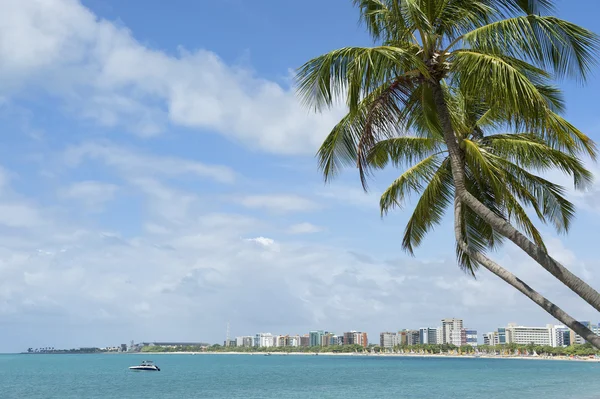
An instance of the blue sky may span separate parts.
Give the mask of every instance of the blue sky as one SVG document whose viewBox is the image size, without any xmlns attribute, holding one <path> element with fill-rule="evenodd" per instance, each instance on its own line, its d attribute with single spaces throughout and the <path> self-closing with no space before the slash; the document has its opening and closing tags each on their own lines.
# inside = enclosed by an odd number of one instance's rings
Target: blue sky
<svg viewBox="0 0 600 399">
<path fill-rule="evenodd" d="M 118 344 L 135 340 L 173 340 L 222 341 L 229 320 L 232 336 L 260 332 L 303 333 L 316 328 L 339 332 L 352 329 L 368 331 L 374 341 L 379 331 L 436 326 L 443 317 L 464 317 L 466 325 L 484 332 L 509 323 L 552 324 L 551 318 L 494 277 L 482 271 L 476 281 L 462 274 L 455 264 L 451 228 L 444 222 L 412 259 L 400 251 L 400 242 L 407 211 L 398 211 L 382 220 L 377 209 L 378 195 L 397 172 L 389 169 L 376 177 L 370 194 L 362 194 L 356 172 L 350 169 L 330 185 L 324 186 L 314 159 L 316 148 L 344 110 L 338 109 L 316 116 L 301 107 L 291 87 L 293 70 L 312 57 L 341 46 L 370 44 L 350 0 L 289 2 L 229 0 L 213 1 L 5 0 L 0 23 L 0 118 L 2 125 L 0 157 L 0 351 L 18 351 L 31 346 L 69 347 Z M 555 256 L 598 288 L 597 231 L 600 208 L 597 183 L 589 192 L 571 194 L 580 211 L 569 237 L 558 237 L 550 230 L 543 231 Z M 493 257 L 580 319 L 598 321 L 596 314 L 515 249 L 508 245 Z M 598 70 L 585 88 L 565 81 L 569 119 L 597 141 L 600 130 L 600 117 L 595 109 L 595 95 L 600 89 Z M 559 15 L 599 32 L 600 5 L 589 0 L 580 8 L 562 6 Z"/>
</svg>

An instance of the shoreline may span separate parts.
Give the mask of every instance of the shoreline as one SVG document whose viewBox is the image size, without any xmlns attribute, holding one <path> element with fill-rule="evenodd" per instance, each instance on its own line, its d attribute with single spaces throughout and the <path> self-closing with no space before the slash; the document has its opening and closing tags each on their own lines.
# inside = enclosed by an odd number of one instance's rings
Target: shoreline
<svg viewBox="0 0 600 399">
<path fill-rule="evenodd" d="M 521 356 L 515 355 L 511 356 L 501 355 L 481 355 L 477 356 L 471 355 L 457 355 L 435 354 L 391 354 L 393 353 L 379 354 L 339 353 L 329 352 L 312 353 L 302 352 L 292 352 L 288 353 L 282 352 L 136 352 L 134 353 L 117 353 L 115 354 L 158 355 L 249 355 L 264 356 L 268 354 L 271 356 L 334 356 L 360 357 L 385 357 L 414 358 L 449 358 L 454 359 L 458 358 L 467 359 L 499 359 L 508 360 L 512 359 L 517 360 L 538 360 L 588 362 L 596 363 L 600 362 L 600 358 L 571 358 L 567 356 L 556 356 L 552 357 L 540 356 Z"/>
</svg>

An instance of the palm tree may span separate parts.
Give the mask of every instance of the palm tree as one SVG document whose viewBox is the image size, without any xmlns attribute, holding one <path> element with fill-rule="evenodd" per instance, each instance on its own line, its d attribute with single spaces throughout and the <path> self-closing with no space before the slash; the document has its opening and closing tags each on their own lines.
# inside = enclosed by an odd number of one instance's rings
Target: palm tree
<svg viewBox="0 0 600 399">
<path fill-rule="evenodd" d="M 396 164 L 419 159 L 418 170 L 410 169 L 394 184 L 400 192 L 386 191 L 392 203 L 403 196 L 406 189 L 421 190 L 427 177 L 436 184 L 425 189 L 420 200 L 432 206 L 429 216 L 423 216 L 424 204 L 409 222 L 403 245 L 409 252 L 441 218 L 440 210 L 454 203 L 456 241 L 460 265 L 472 272 L 477 265 L 482 265 L 522 292 L 567 325 L 593 339 L 588 330 L 513 275 L 485 256 L 485 249 L 493 248 L 505 237 L 512 241 L 543 267 L 594 307 L 600 311 L 600 294 L 551 257 L 547 252 L 540 235 L 527 216 L 523 205 L 532 207 L 543 222 L 550 221 L 560 230 L 566 231 L 573 214 L 573 206 L 564 199 L 561 188 L 527 170 L 557 167 L 573 175 L 576 186 L 583 186 L 591 177 L 576 157 L 583 153 L 596 157 L 595 147 L 591 140 L 560 116 L 563 106 L 559 90 L 549 84 L 551 76 L 571 76 L 585 78 L 591 67 L 599 43 L 596 35 L 571 23 L 543 14 L 552 9 L 553 1 L 546 0 L 355 0 L 370 33 L 381 45 L 370 48 L 351 47 L 333 51 L 308 62 L 298 72 L 299 90 L 308 104 L 318 109 L 331 105 L 338 98 L 345 97 L 350 112 L 331 132 L 319 150 L 320 164 L 327 179 L 333 177 L 344 164 L 357 163 L 364 188 L 371 168 L 387 153 Z M 507 138 L 502 135 L 492 138 L 485 134 L 501 125 L 521 134 Z M 470 107 L 466 112 L 456 112 L 462 106 Z M 448 156 L 439 161 L 440 149 Z M 418 137 L 405 137 L 412 130 Z M 510 221 L 525 231 L 520 232 Z"/>
</svg>

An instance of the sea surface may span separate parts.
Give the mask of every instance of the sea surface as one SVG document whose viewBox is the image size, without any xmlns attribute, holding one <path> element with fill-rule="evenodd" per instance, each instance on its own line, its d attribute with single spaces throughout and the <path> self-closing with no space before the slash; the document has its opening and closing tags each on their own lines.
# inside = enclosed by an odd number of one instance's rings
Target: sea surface
<svg viewBox="0 0 600 399">
<path fill-rule="evenodd" d="M 149 355 L 104 354 L 100 355 L 0 355 L 0 398 L 52 399 L 87 398 L 118 399 L 125 398 L 181 399 L 190 398 L 298 399 L 317 398 L 345 399 L 380 398 L 448 398 L 474 399 L 541 398 L 600 398 L 600 363 L 568 362 L 535 360 L 414 358 L 351 356 L 178 355 Z M 143 360 L 152 360 L 161 368 L 161 372 L 135 372 L 128 370 L 128 366 L 139 364 Z"/>
</svg>

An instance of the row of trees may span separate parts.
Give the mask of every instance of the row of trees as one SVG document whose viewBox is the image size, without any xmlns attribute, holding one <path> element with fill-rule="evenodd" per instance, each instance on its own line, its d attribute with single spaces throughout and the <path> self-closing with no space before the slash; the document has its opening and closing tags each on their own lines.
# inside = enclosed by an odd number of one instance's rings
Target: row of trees
<svg viewBox="0 0 600 399">
<path fill-rule="evenodd" d="M 542 356 L 583 356 L 600 355 L 600 351 L 596 349 L 590 344 L 561 347 L 541 346 L 532 344 L 523 345 L 511 344 L 491 346 L 485 345 L 475 347 L 468 345 L 458 347 L 450 344 L 438 345 L 425 344 L 427 345 L 397 346 L 393 348 L 386 348 L 376 345 L 371 345 L 366 348 L 360 345 L 346 345 L 298 347 L 245 347 L 225 346 L 216 344 L 208 347 L 192 346 L 167 347 L 159 346 L 147 346 L 142 348 L 142 352 L 190 352 L 243 353 L 367 353 L 371 352 L 380 353 L 399 352 L 419 354 L 445 354 L 449 353 L 471 355 L 476 353 L 494 355 L 531 355 L 536 354 Z"/>
<path fill-rule="evenodd" d="M 441 223 L 447 211 L 453 216 L 457 261 L 460 268 L 474 276 L 480 266 L 485 268 L 512 286 L 596 347 L 600 349 L 600 338 L 529 285 L 491 259 L 489 254 L 506 240 L 511 241 L 534 261 L 600 312 L 600 293 L 565 267 L 550 254 L 534 220 L 552 225 L 559 233 L 568 232 L 576 208 L 567 198 L 565 189 L 547 179 L 547 171 L 554 169 L 571 176 L 575 189 L 583 189 L 591 183 L 592 175 L 581 160 L 585 157 L 596 159 L 597 150 L 593 141 L 564 118 L 565 105 L 561 90 L 553 84 L 556 78 L 569 77 L 584 81 L 597 64 L 600 41 L 595 33 L 553 15 L 555 0 L 353 0 L 360 11 L 360 17 L 376 44 L 372 47 L 345 47 L 314 58 L 303 65 L 297 72 L 298 91 L 307 105 L 319 112 L 341 101 L 348 105 L 348 113 L 333 129 L 318 151 L 319 165 L 326 180 L 334 178 L 344 166 L 356 165 L 365 191 L 368 176 L 374 171 L 393 166 L 404 170 L 381 196 L 380 205 L 382 215 L 403 206 L 410 197 L 416 198 L 415 208 L 406 225 L 402 246 L 411 255 L 427 234 Z"/>
</svg>

